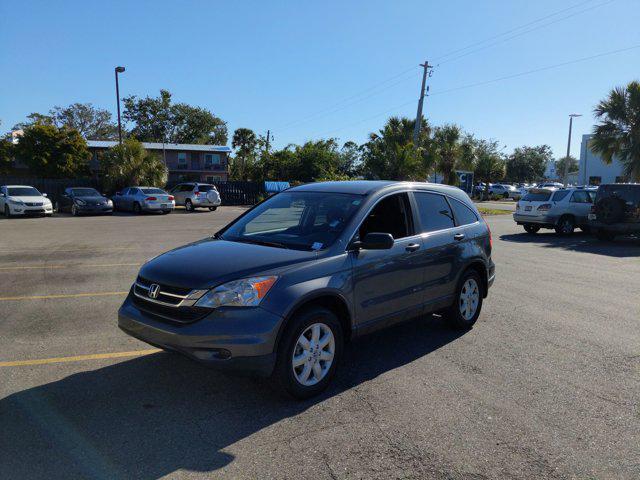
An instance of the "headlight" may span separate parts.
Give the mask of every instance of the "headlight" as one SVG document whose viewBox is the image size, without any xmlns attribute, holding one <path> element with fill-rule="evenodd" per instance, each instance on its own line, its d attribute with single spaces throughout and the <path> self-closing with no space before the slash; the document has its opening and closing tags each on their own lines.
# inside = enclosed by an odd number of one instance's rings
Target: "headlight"
<svg viewBox="0 0 640 480">
<path fill-rule="evenodd" d="M 16 205 L 24 205 L 24 203 L 23 201 L 9 198 L 9 203 Z"/>
<path fill-rule="evenodd" d="M 113 205 L 113 204 L 112 200 L 108 199 L 105 202 L 105 204 L 109 205 Z"/>
<path fill-rule="evenodd" d="M 85 205 L 86 203 L 86 202 L 80 199 L 75 199 L 75 203 L 78 205 Z"/>
<path fill-rule="evenodd" d="M 215 308 L 223 306 L 240 307 L 250 307 L 259 305 L 262 300 L 275 282 L 277 278 L 276 276 L 258 276 L 229 282 L 212 289 L 199 299 L 196 305 L 200 307 Z"/>
</svg>

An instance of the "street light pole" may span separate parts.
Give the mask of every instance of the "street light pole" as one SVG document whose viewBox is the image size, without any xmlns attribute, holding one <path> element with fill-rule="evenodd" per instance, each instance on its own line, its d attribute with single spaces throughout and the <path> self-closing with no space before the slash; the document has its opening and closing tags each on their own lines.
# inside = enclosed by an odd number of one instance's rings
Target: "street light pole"
<svg viewBox="0 0 640 480">
<path fill-rule="evenodd" d="M 120 106 L 119 89 L 119 81 L 118 74 L 125 72 L 125 67 L 117 66 L 115 69 L 115 78 L 116 88 L 117 106 L 118 128 L 119 144 L 122 145 L 122 139 L 121 118 Z"/>
<path fill-rule="evenodd" d="M 569 117 L 570 117 L 569 132 L 568 137 L 567 152 L 564 165 L 563 172 L 563 183 L 566 188 L 567 186 L 568 169 L 571 143 L 572 127 L 573 118 L 583 116 L 580 114 L 570 114 Z"/>
</svg>

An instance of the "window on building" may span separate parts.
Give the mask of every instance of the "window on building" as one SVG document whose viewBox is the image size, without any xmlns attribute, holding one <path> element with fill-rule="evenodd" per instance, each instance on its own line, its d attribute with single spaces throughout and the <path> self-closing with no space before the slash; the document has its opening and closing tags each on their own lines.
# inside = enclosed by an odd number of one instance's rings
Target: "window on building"
<svg viewBox="0 0 640 480">
<path fill-rule="evenodd" d="M 215 176 L 208 176 L 206 177 L 206 181 L 209 183 L 221 182 L 222 181 L 222 177 L 218 175 L 213 175 Z"/>
<path fill-rule="evenodd" d="M 205 154 L 205 167 L 210 167 L 214 165 L 220 165 L 221 163 L 220 154 Z"/>
<path fill-rule="evenodd" d="M 589 179 L 589 185 L 592 185 L 597 186 L 601 184 L 602 180 L 600 176 L 590 176 Z"/>
<path fill-rule="evenodd" d="M 186 165 L 187 161 L 187 156 L 186 152 L 179 152 L 177 157 L 178 159 L 178 164 L 182 165 Z"/>
</svg>

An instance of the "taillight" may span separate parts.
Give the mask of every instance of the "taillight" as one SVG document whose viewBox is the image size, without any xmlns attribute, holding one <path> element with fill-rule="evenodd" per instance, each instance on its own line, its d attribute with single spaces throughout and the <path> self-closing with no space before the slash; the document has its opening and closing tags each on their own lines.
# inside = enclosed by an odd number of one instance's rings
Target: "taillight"
<svg viewBox="0 0 640 480">
<path fill-rule="evenodd" d="M 173 201 L 174 200 L 174 196 L 170 195 L 169 194 L 168 199 L 169 201 Z"/>
<path fill-rule="evenodd" d="M 147 201 L 156 201 L 157 199 L 158 198 L 151 196 L 153 197 L 147 197 Z"/>
<path fill-rule="evenodd" d="M 199 191 L 195 191 L 194 193 L 196 197 L 200 195 L 200 192 Z"/>
<path fill-rule="evenodd" d="M 546 211 L 550 210 L 550 209 L 552 205 L 548 203 L 540 205 L 537 209 L 539 211 Z"/>
</svg>

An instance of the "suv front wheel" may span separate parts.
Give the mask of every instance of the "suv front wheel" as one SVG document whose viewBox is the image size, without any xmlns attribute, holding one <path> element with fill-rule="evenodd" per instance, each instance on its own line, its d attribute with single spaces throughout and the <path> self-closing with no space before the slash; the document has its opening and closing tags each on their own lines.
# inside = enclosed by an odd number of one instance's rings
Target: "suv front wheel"
<svg viewBox="0 0 640 480">
<path fill-rule="evenodd" d="M 558 223 L 555 228 L 556 233 L 559 235 L 570 235 L 574 233 L 575 227 L 575 222 L 573 217 L 567 215 L 560 218 Z"/>
<path fill-rule="evenodd" d="M 278 348 L 278 355 L 275 369 L 273 375 L 278 383 L 287 393 L 296 398 L 303 399 L 315 396 L 327 387 L 334 375 L 342 355 L 343 345 L 343 334 L 340 322 L 334 313 L 322 307 L 314 307 L 297 314 L 282 338 Z"/>
</svg>

